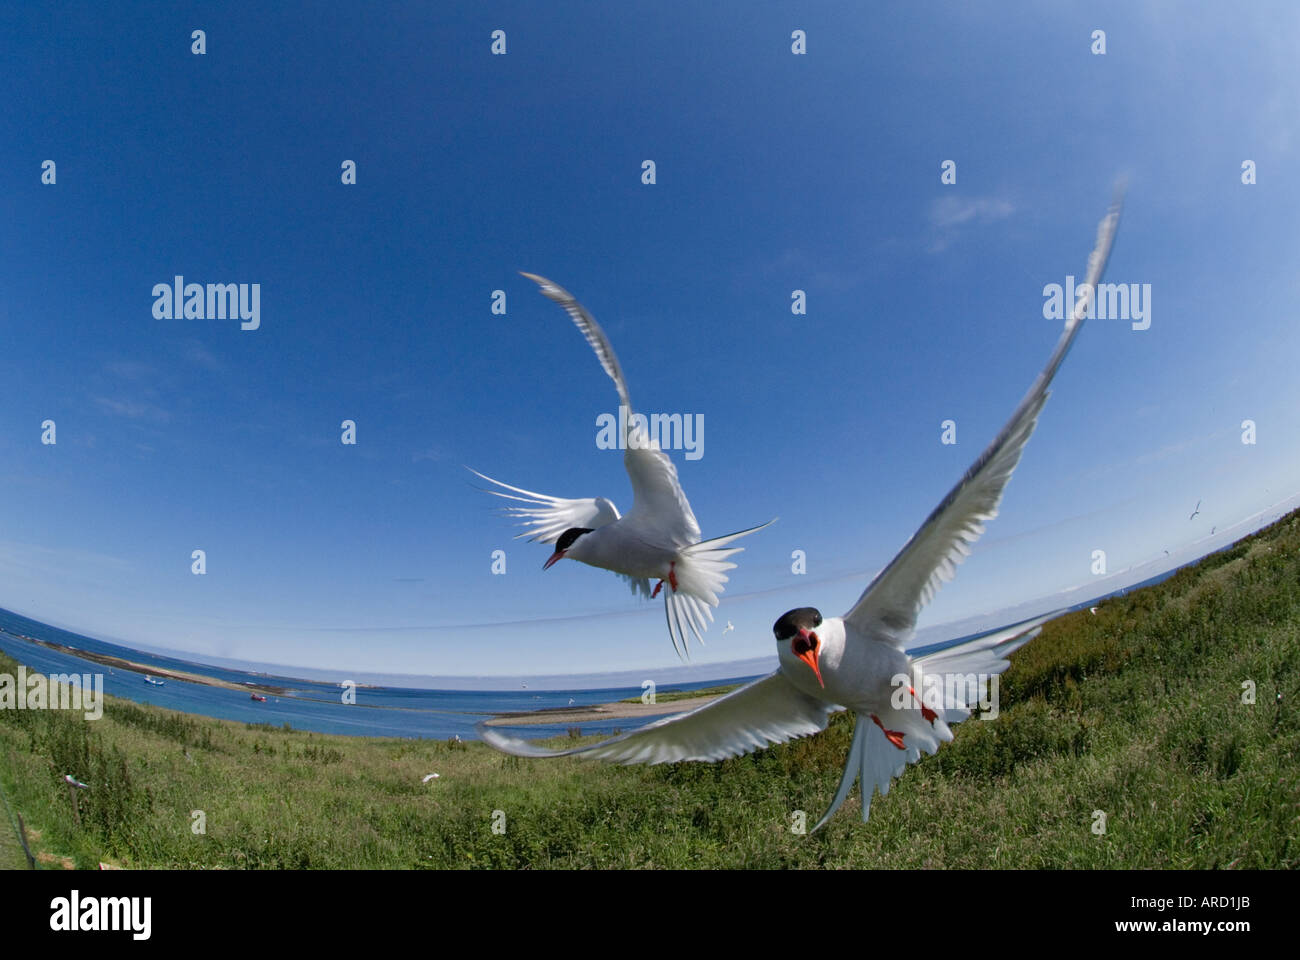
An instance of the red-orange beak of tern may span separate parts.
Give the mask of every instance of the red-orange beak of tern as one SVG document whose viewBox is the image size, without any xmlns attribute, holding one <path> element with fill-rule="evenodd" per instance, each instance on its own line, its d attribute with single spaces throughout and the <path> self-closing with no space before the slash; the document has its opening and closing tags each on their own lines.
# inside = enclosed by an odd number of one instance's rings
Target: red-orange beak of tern
<svg viewBox="0 0 1300 960">
<path fill-rule="evenodd" d="M 544 564 L 543 569 L 545 570 L 550 568 L 555 563 L 564 557 L 567 551 L 563 550 L 556 550 L 547 560 Z"/>
<path fill-rule="evenodd" d="M 815 633 L 804 628 L 800 628 L 798 636 L 792 640 L 792 652 L 812 669 L 823 689 L 825 685 L 820 672 L 818 660 L 819 639 Z"/>
</svg>

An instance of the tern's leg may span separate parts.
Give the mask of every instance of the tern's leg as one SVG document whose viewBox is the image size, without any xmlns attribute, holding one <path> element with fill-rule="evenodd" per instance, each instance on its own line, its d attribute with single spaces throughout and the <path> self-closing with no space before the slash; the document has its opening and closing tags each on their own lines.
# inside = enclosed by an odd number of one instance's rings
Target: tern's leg
<svg viewBox="0 0 1300 960">
<path fill-rule="evenodd" d="M 903 733 L 899 731 L 893 731 L 886 729 L 884 725 L 876 714 L 872 714 L 871 718 L 882 730 L 885 734 L 888 740 L 897 748 L 901 750 L 906 749 L 903 740 Z"/>
<path fill-rule="evenodd" d="M 678 585 L 675 573 L 675 561 L 672 561 L 667 579 L 674 593 L 678 591 Z M 656 585 L 652 592 L 651 599 L 656 598 L 664 583 L 662 578 Z"/>
<path fill-rule="evenodd" d="M 933 725 L 937 717 L 937 713 L 926 706 L 913 688 L 909 686 L 909 690 L 914 699 L 921 704 L 921 710 L 923 718 L 928 721 Z"/>
</svg>

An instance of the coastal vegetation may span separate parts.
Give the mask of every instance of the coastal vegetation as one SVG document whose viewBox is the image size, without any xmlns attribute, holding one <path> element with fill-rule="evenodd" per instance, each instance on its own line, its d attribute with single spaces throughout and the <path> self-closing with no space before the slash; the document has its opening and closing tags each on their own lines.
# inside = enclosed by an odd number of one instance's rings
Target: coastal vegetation
<svg viewBox="0 0 1300 960">
<path fill-rule="evenodd" d="M 820 735 L 720 763 L 625 767 L 572 759 L 533 761 L 504 756 L 479 743 L 340 737 L 204 718 L 109 698 L 98 722 L 71 711 L 0 710 L 0 790 L 14 814 L 21 814 L 40 866 L 195 868 L 778 868 L 783 867 L 1300 868 L 1300 593 L 1300 514 L 1294 514 L 1158 584 L 1057 619 L 1015 656 L 1001 686 L 1001 716 L 960 724 L 954 742 L 907 770 L 862 825 L 856 791 L 825 830 L 811 836 L 796 831 L 815 822 L 833 795 L 849 743 L 851 719 L 842 714 Z M 26 866 L 5 810 L 0 810 L 0 866 Z M 71 792 L 66 774 L 89 786 Z M 0 674 L 18 666 L 0 655 Z"/>
</svg>

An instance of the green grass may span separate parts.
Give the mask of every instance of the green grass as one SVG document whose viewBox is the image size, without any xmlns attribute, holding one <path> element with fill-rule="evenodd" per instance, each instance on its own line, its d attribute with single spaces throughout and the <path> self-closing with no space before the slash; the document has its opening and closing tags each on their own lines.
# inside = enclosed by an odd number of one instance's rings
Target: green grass
<svg viewBox="0 0 1300 960">
<path fill-rule="evenodd" d="M 692 690 L 657 692 L 655 696 L 655 704 L 661 704 L 707 696 L 714 697 L 722 695 L 738 688 L 742 684 L 729 684 Z M 638 696 L 622 700 L 621 703 L 636 704 L 641 703 L 642 699 Z"/>
<path fill-rule="evenodd" d="M 0 804 L 0 870 L 18 869 L 27 867 L 26 857 L 19 843 L 14 826 L 10 822 L 7 813 Z"/>
<path fill-rule="evenodd" d="M 621 768 L 577 760 L 531 761 L 503 756 L 477 743 L 347 738 L 236 724 L 109 699 L 100 722 L 60 712 L 0 711 L 0 784 L 37 838 L 33 846 L 50 863 L 65 855 L 80 868 L 106 861 L 130 867 L 281 868 L 813 867 L 1300 868 L 1300 729 L 1294 711 L 1300 689 L 1300 516 L 1294 515 L 1159 585 L 1058 620 L 1016 655 L 1001 687 L 1001 717 L 958 725 L 955 741 L 906 771 L 862 825 L 856 792 L 826 830 L 809 837 L 791 832 L 793 811 L 806 811 L 809 825 L 821 814 L 836 786 L 851 732 L 847 716 L 839 715 L 824 734 L 723 763 Z M 93 784 L 82 796 L 81 827 L 73 824 L 63 773 Z M 206 835 L 190 831 L 195 809 L 206 814 Z M 1242 682 L 1256 683 L 1256 704 L 1242 704 Z M 1107 816 L 1105 835 L 1090 830 L 1097 809 Z M 505 815 L 505 833 L 491 830 L 497 809 Z M 427 785 L 419 778 L 436 770 L 442 777 Z M 0 672 L 16 666 L 0 657 Z"/>
</svg>

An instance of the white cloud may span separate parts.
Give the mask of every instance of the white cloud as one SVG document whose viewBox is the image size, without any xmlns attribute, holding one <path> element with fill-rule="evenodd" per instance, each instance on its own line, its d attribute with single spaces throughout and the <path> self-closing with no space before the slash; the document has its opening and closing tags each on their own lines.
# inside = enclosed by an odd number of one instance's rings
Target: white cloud
<svg viewBox="0 0 1300 960">
<path fill-rule="evenodd" d="M 949 246 L 957 237 L 962 227 L 972 224 L 989 223 L 1008 218 L 1016 211 L 1014 205 L 1006 198 L 992 197 L 945 196 L 935 200 L 931 205 L 930 222 L 937 235 L 930 248 L 930 252 L 937 253 Z"/>
<path fill-rule="evenodd" d="M 159 422 L 168 422 L 171 418 L 170 412 L 154 404 L 142 401 L 96 396 L 91 399 L 108 413 L 133 419 L 148 420 Z"/>
</svg>

